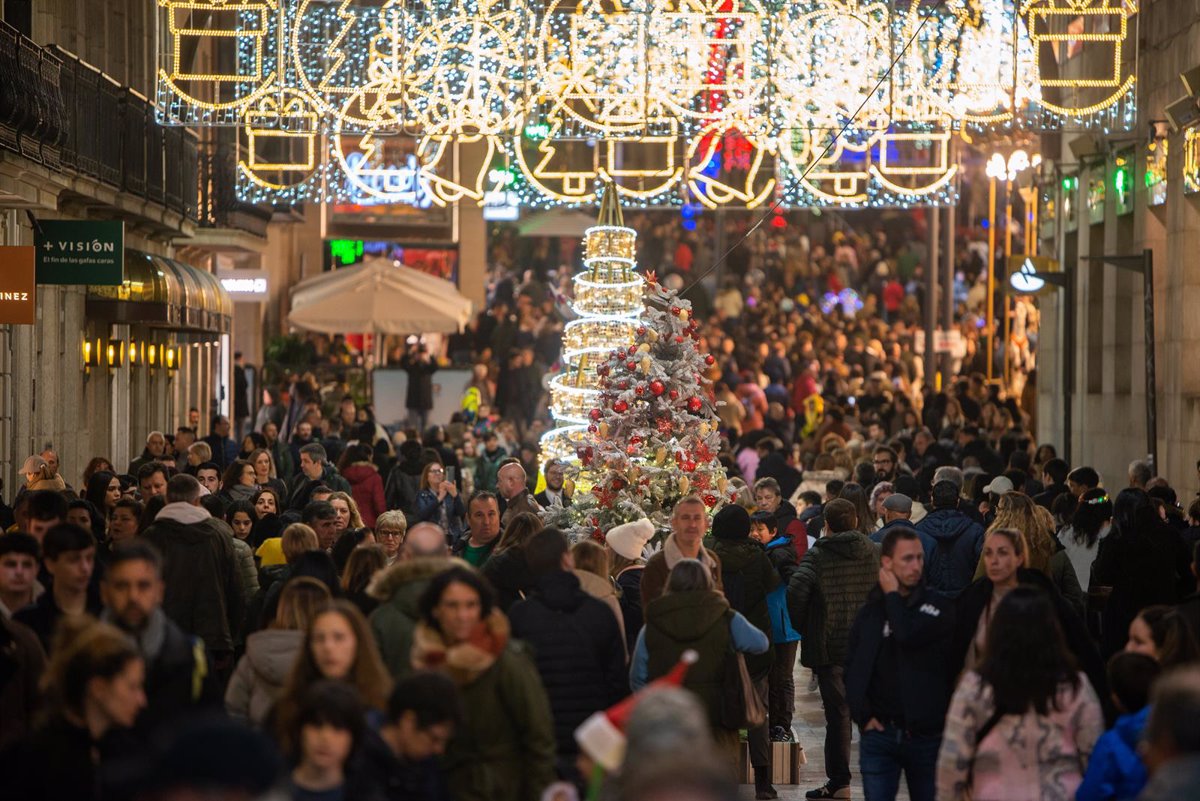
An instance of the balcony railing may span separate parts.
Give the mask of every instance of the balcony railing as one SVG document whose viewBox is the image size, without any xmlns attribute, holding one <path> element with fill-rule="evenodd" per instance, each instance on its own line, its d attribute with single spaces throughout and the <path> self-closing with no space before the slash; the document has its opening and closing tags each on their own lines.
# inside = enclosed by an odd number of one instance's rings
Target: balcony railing
<svg viewBox="0 0 1200 801">
<path fill-rule="evenodd" d="M 146 98 L 57 46 L 40 47 L 0 20 L 0 149 L 12 151 L 54 170 L 84 176 L 125 194 L 146 199 L 196 222 L 200 196 L 198 144 L 195 134 L 184 128 L 167 128 L 157 124 L 154 107 Z"/>
</svg>

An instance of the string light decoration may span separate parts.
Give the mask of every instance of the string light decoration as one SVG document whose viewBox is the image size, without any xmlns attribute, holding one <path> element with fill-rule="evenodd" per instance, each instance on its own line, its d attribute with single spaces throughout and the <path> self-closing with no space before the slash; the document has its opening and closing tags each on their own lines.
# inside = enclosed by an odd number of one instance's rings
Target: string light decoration
<svg viewBox="0 0 1200 801">
<path fill-rule="evenodd" d="M 272 127 L 297 140 L 285 169 L 267 169 L 250 146 L 238 172 L 243 199 L 290 202 L 322 200 L 375 185 L 413 181 L 429 187 L 433 203 L 484 202 L 486 191 L 476 175 L 461 181 L 444 166 L 450 140 L 486 142 L 522 175 L 521 198 L 539 206 L 589 203 L 598 182 L 612 180 L 624 201 L 646 205 L 680 204 L 690 196 L 705 206 L 754 206 L 781 194 L 786 205 L 909 205 L 942 202 L 952 195 L 956 167 L 946 159 L 953 136 L 1020 129 L 1034 132 L 1067 128 L 1129 129 L 1134 125 L 1136 77 L 1125 57 L 1127 43 L 1136 36 L 1137 0 L 947 0 L 932 7 L 917 0 L 803 0 L 778 7 L 761 0 L 302 0 L 156 0 L 161 44 L 157 101 L 161 122 L 184 125 L 235 125 L 261 143 Z M 380 163 L 364 183 L 343 161 L 338 140 L 402 134 L 427 142 L 416 165 Z M 844 140 L 802 181 L 825 133 L 849 123 Z M 736 129 L 748 163 L 732 176 L 721 144 Z M 1059 74 L 1068 51 L 1105 50 L 1109 57 L 1074 59 L 1094 72 Z M 196 70 L 197 52 L 219 68 Z M 877 88 L 894 56 L 896 68 Z"/>
<path fill-rule="evenodd" d="M 1184 132 L 1183 143 L 1183 190 L 1185 194 L 1194 194 L 1200 192 L 1200 133 L 1194 128 L 1189 128 Z"/>
<path fill-rule="evenodd" d="M 644 280 L 636 271 L 636 231 L 624 224 L 616 187 L 610 183 L 604 187 L 596 226 L 587 229 L 584 238 L 584 269 L 573 278 L 574 296 L 570 309 L 578 316 L 565 327 L 563 337 L 562 370 L 550 380 L 550 406 L 557 427 L 544 435 L 540 443 L 542 456 L 570 461 L 577 459 L 576 450 L 591 424 L 590 413 L 600 404 L 601 378 L 597 368 L 616 350 L 626 351 L 638 334 L 640 317 L 644 309 L 642 299 Z"/>
</svg>

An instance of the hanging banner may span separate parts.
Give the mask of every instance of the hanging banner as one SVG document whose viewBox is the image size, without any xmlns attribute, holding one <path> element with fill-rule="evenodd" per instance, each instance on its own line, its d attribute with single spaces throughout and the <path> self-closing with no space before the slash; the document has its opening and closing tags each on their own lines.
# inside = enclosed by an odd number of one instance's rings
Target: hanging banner
<svg viewBox="0 0 1200 801">
<path fill-rule="evenodd" d="M 39 220 L 41 231 L 34 236 L 37 253 L 37 282 L 44 284 L 94 285 L 119 285 L 123 283 L 124 246 L 123 242 L 124 222 L 115 221 Z"/>
<path fill-rule="evenodd" d="M 0 324 L 12 324 L 31 325 L 36 322 L 36 295 L 35 246 L 6 246 L 0 248 Z"/>
</svg>

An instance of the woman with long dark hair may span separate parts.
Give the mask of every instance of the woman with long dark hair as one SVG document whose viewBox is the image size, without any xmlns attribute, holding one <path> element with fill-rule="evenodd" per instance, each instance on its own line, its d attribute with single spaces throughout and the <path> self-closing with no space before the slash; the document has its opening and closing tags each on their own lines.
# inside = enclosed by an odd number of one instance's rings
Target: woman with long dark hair
<svg viewBox="0 0 1200 801">
<path fill-rule="evenodd" d="M 963 675 L 951 701 L 937 767 L 938 801 L 994 801 L 1018 798 L 1045 801 L 1072 801 L 1093 748 L 1104 728 L 1103 712 L 1095 691 L 1068 649 L 1052 602 L 1044 592 L 1031 587 L 1017 587 L 1008 592 L 1000 603 L 989 628 L 982 663 Z"/>
<path fill-rule="evenodd" d="M 122 496 L 122 488 L 120 480 L 115 473 L 101 470 L 93 474 L 89 480 L 83 497 L 94 506 L 105 519 L 109 517 L 113 509 Z"/>
<path fill-rule="evenodd" d="M 1100 542 L 1098 553 L 1092 566 L 1091 585 L 1113 587 L 1104 611 L 1103 649 L 1105 654 L 1115 653 L 1124 646 L 1129 626 L 1138 612 L 1148 606 L 1161 604 L 1172 605 L 1181 600 L 1195 581 L 1190 571 L 1191 559 L 1179 535 L 1162 520 L 1145 491 L 1129 487 L 1118 494 L 1113 506 L 1112 532 Z"/>
<path fill-rule="evenodd" d="M 217 494 L 227 504 L 242 500 L 251 501 L 258 489 L 255 480 L 255 470 L 249 462 L 241 459 L 235 459 L 224 472 L 220 490 Z"/>
<path fill-rule="evenodd" d="M 1058 537 L 1075 570 L 1081 589 L 1086 593 L 1090 585 L 1092 565 L 1096 558 L 1100 543 L 1112 531 L 1113 505 L 1106 490 L 1099 488 L 1086 490 L 1081 496 L 1068 524 L 1059 532 Z"/>
<path fill-rule="evenodd" d="M 858 530 L 868 536 L 874 532 L 877 516 L 871 511 L 867 492 L 863 486 L 857 483 L 849 482 L 844 485 L 838 497 L 850 501 L 855 507 L 858 517 Z"/>
<path fill-rule="evenodd" d="M 521 801 L 539 797 L 555 777 L 555 741 L 549 701 L 537 671 L 527 652 L 511 643 L 508 620 L 496 607 L 494 596 L 488 583 L 469 567 L 453 567 L 433 577 L 419 601 L 420 619 L 413 636 L 412 663 L 414 668 L 445 673 L 460 689 L 466 719 L 450 742 L 443 760 L 452 796 L 457 799 L 487 799 L 491 801 Z"/>
<path fill-rule="evenodd" d="M 501 534 L 493 554 L 479 570 L 495 589 L 498 607 L 505 612 L 518 600 L 532 589 L 534 582 L 525 559 L 524 546 L 533 535 L 542 530 L 543 526 L 541 518 L 530 512 L 522 512 L 513 516 Z"/>
</svg>

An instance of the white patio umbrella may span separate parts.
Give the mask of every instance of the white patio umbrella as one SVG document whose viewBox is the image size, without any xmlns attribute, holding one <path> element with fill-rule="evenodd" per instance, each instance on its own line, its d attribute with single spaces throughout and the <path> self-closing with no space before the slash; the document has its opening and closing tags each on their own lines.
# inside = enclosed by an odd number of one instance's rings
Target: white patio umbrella
<svg viewBox="0 0 1200 801">
<path fill-rule="evenodd" d="M 289 323 L 296 328 L 328 334 L 347 333 L 393 334 L 454 333 L 460 331 L 470 318 L 472 311 L 471 301 L 461 295 L 453 283 L 404 266 L 396 266 L 389 260 L 381 259 L 318 276 L 298 284 L 292 291 L 292 310 L 288 317 Z"/>
</svg>

